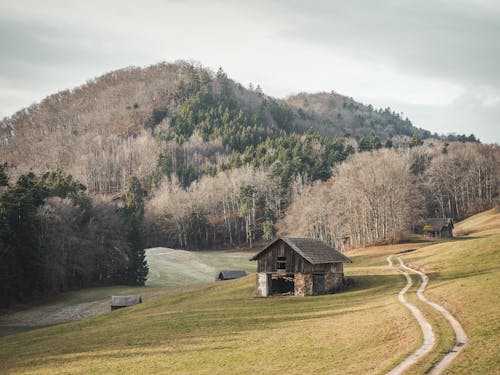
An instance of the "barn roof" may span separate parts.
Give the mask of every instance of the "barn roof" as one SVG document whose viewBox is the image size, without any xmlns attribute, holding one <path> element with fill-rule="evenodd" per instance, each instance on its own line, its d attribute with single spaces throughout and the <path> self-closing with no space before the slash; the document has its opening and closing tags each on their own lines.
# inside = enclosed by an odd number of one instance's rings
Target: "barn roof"
<svg viewBox="0 0 500 375">
<path fill-rule="evenodd" d="M 142 299 L 140 295 L 129 295 L 127 296 L 112 296 L 111 299 L 111 306 L 115 306 L 124 307 L 135 305 L 139 303 L 142 303 Z"/>
<path fill-rule="evenodd" d="M 232 279 L 239 278 L 243 277 L 247 275 L 245 271 L 243 270 L 223 270 L 219 272 L 219 278 L 222 274 L 223 279 Z"/>
<path fill-rule="evenodd" d="M 276 242 L 282 240 L 296 252 L 312 264 L 337 263 L 353 262 L 348 258 L 321 240 L 310 238 L 303 238 L 281 237 L 271 243 L 254 256 L 251 260 L 257 260 L 262 254 L 268 250 L 268 248 Z"/>
<path fill-rule="evenodd" d="M 453 221 L 449 218 L 429 218 L 425 220 L 424 227 L 424 231 L 429 232 L 434 232 L 441 231 L 444 227 L 448 227 L 452 222 Z"/>
</svg>

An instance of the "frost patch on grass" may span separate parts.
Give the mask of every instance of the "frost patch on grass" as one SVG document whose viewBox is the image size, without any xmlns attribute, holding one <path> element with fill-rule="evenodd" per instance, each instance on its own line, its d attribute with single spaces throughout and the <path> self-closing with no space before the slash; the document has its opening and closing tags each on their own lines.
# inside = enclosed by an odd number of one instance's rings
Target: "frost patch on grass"
<svg viewBox="0 0 500 375">
<path fill-rule="evenodd" d="M 203 282 L 210 282 L 214 281 L 219 271 L 223 269 L 242 269 L 248 272 L 255 272 L 256 264 L 249 261 L 250 255 L 246 252 L 237 252 L 217 251 L 197 252 L 160 247 L 154 248 L 146 249 L 146 257 L 149 268 L 149 273 L 146 285 L 151 286 L 162 286 L 185 285 Z"/>
</svg>

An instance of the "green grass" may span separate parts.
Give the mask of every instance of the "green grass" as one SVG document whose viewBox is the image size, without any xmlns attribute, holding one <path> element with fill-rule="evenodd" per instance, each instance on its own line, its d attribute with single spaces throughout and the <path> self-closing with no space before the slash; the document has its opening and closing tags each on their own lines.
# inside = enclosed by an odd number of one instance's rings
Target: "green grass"
<svg viewBox="0 0 500 375">
<path fill-rule="evenodd" d="M 255 272 L 257 263 L 248 261 L 252 254 L 248 252 L 238 251 L 195 251 L 176 250 L 165 248 L 153 248 L 146 250 L 147 261 L 150 269 L 147 285 L 152 286 L 161 286 L 184 285 L 210 282 L 214 281 L 219 271 L 226 269 L 240 269 L 249 272 Z"/>
<path fill-rule="evenodd" d="M 354 262 L 345 266 L 345 275 L 355 281 L 354 288 L 339 294 L 304 298 L 290 297 L 254 298 L 255 275 L 228 282 L 206 284 L 203 290 L 195 289 L 188 291 L 167 287 L 173 294 L 150 300 L 140 305 L 84 320 L 13 334 L 0 339 L 0 372 L 37 374 L 124 373 L 156 374 L 161 373 L 203 374 L 222 373 L 341 373 L 346 374 L 385 373 L 421 345 L 421 332 L 411 313 L 397 302 L 397 292 L 405 285 L 405 279 L 393 269 L 387 268 L 386 257 L 390 254 L 416 247 L 420 248 L 403 256 L 407 264 L 417 266 L 431 276 L 426 296 L 445 306 L 462 323 L 470 339 L 469 345 L 446 372 L 450 374 L 495 374 L 500 367 L 498 352 L 500 331 L 499 296 L 500 215 L 490 212 L 463 223 L 470 236 L 432 245 L 398 245 L 355 250 L 349 255 Z M 410 370 L 410 374 L 423 374 L 452 344 L 451 329 L 440 315 L 416 299 L 413 293 L 418 285 L 418 278 L 413 276 L 415 283 L 407 298 L 422 310 L 433 326 L 438 342 L 433 351 Z M 210 260 L 208 253 L 195 253 L 198 260 L 209 267 L 234 268 L 225 266 L 228 255 L 223 254 Z M 81 301 L 98 297 L 104 292 L 95 290 L 83 295 L 71 297 Z M 161 291 L 165 288 L 148 288 Z"/>
<path fill-rule="evenodd" d="M 447 243 L 443 243 L 423 248 L 404 256 L 405 262 L 417 266 L 429 275 L 430 280 L 426 294 L 429 299 L 441 304 L 453 314 L 461 323 L 469 337 L 469 344 L 445 372 L 447 374 L 500 374 L 500 358 L 498 351 L 500 343 L 500 214 L 492 210 L 472 217 L 456 226 L 458 230 L 472 234 Z M 450 333 L 443 332 L 447 328 L 438 325 L 437 331 L 449 339 Z M 427 362 L 421 365 L 421 369 L 433 362 L 432 358 L 428 358 Z"/>
<path fill-rule="evenodd" d="M 33 329 L 38 326 L 45 326 L 95 316 L 110 311 L 109 302 L 112 295 L 140 294 L 145 301 L 165 295 L 170 295 L 193 290 L 198 290 L 215 281 L 215 276 L 218 271 L 224 269 L 243 269 L 249 272 L 254 272 L 256 267 L 255 262 L 249 262 L 251 254 L 247 252 L 214 251 L 206 252 L 192 252 L 163 248 L 147 249 L 147 258 L 150 269 L 150 274 L 146 287 L 118 286 L 91 288 L 64 293 L 26 306 L 18 306 L 0 316 L 0 336 L 5 336 Z"/>
<path fill-rule="evenodd" d="M 340 294 L 305 298 L 288 297 L 254 298 L 255 275 L 237 280 L 213 284 L 204 290 L 164 297 L 131 308 L 120 310 L 91 319 L 39 329 L 33 331 L 0 338 L 0 370 L 11 373 L 52 373 L 56 368 L 58 373 L 236 373 L 250 373 L 257 372 L 274 373 L 331 372 L 334 366 L 350 374 L 385 372 L 419 345 L 418 327 L 404 307 L 397 303 L 396 294 L 405 282 L 400 276 L 385 266 L 385 259 L 373 267 L 362 267 L 363 257 L 358 257 L 359 265 L 352 265 L 346 271 L 357 283 L 352 290 Z"/>
<path fill-rule="evenodd" d="M 421 284 L 421 280 L 420 276 L 416 274 L 412 274 L 413 285 L 406 295 L 407 300 L 421 310 L 428 322 L 432 325 L 435 338 L 435 344 L 431 351 L 414 365 L 409 368 L 405 373 L 409 375 L 414 374 L 423 374 L 427 373 L 433 365 L 443 358 L 450 348 L 454 347 L 454 332 L 452 328 L 441 314 L 428 305 L 424 303 L 416 296 L 416 292 Z"/>
</svg>

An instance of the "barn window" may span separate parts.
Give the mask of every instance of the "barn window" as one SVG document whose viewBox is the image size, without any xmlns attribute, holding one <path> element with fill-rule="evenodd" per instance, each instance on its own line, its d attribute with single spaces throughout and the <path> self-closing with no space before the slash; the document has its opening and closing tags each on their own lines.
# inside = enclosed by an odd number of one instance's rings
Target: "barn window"
<svg viewBox="0 0 500 375">
<path fill-rule="evenodd" d="M 285 270 L 286 268 L 286 257 L 278 257 L 277 260 L 277 269 L 280 270 Z"/>
<path fill-rule="evenodd" d="M 277 261 L 277 270 L 286 270 L 286 259 L 284 246 L 282 246 L 278 248 Z"/>
</svg>

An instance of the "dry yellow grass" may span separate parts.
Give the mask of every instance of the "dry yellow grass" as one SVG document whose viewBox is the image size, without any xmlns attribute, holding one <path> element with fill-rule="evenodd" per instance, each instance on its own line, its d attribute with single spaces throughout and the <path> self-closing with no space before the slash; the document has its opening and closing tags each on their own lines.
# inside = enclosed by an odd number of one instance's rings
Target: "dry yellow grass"
<svg viewBox="0 0 500 375">
<path fill-rule="evenodd" d="M 384 373 L 419 345 L 420 335 L 417 326 L 408 311 L 397 303 L 396 293 L 404 284 L 404 280 L 392 270 L 388 270 L 383 259 L 375 266 L 371 265 L 372 260 L 365 256 L 355 258 L 356 263 L 345 271 L 358 282 L 352 290 L 339 294 L 305 298 L 286 297 L 254 298 L 255 277 L 217 284 L 205 290 L 165 297 L 134 307 L 87 320 L 60 325 L 0 338 L 0 368 L 2 372 L 47 374 L 55 372 L 66 373 L 251 373 L 255 372 L 274 373 L 300 373 L 307 372 L 330 373 L 337 370 L 347 374 Z"/>
<path fill-rule="evenodd" d="M 469 344 L 445 373 L 450 374 L 493 374 L 500 373 L 500 357 L 498 353 L 500 344 L 500 213 L 491 210 L 472 217 L 457 225 L 456 229 L 471 235 L 423 248 L 404 256 L 405 261 L 424 270 L 431 278 L 426 296 L 434 301 L 441 304 L 453 314 L 462 324 L 469 337 Z M 450 336 L 437 326 L 436 330 L 445 336 Z M 432 362 L 432 358 L 428 358 L 421 368 Z"/>
<path fill-rule="evenodd" d="M 349 253 L 355 263 L 346 267 L 345 274 L 356 281 L 355 288 L 335 295 L 301 298 L 290 297 L 254 298 L 255 280 L 253 276 L 238 280 L 216 284 L 206 289 L 164 297 L 133 307 L 86 320 L 44 328 L 0 338 L 0 372 L 40 374 L 111 373 L 177 373 L 181 374 L 242 373 L 335 373 L 352 374 L 385 373 L 421 345 L 421 333 L 409 311 L 398 303 L 396 295 L 406 282 L 396 271 L 387 267 L 385 259 L 389 254 L 420 246 L 416 251 L 404 255 L 405 262 L 425 270 L 431 278 L 426 295 L 444 306 L 460 320 L 470 338 L 470 344 L 447 371 L 452 374 L 489 374 L 497 372 L 500 366 L 498 355 L 500 327 L 498 310 L 500 230 L 498 214 L 490 212 L 464 222 L 464 229 L 473 230 L 482 224 L 487 231 L 476 231 L 471 236 L 429 246 L 406 244 L 356 250 Z M 424 373 L 451 343 L 452 333 L 440 316 L 409 295 L 409 299 L 420 307 L 433 325 L 439 342 L 432 353 L 410 370 L 412 374 Z"/>
</svg>

